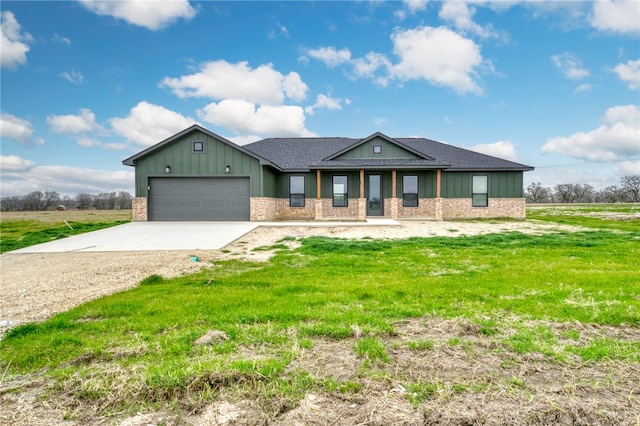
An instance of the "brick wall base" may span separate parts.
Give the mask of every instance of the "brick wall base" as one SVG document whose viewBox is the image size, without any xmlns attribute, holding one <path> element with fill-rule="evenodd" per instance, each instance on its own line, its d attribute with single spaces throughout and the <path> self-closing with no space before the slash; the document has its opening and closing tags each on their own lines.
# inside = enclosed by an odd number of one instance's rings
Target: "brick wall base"
<svg viewBox="0 0 640 426">
<path fill-rule="evenodd" d="M 418 207 L 403 207 L 401 198 L 385 198 L 384 216 L 396 219 L 430 219 L 434 220 L 488 218 L 503 218 L 526 219 L 526 202 L 524 198 L 495 198 L 489 199 L 489 207 L 472 207 L 470 199 L 436 199 L 420 198 Z M 252 197 L 250 203 L 250 221 L 301 220 L 325 220 L 338 219 L 363 221 L 366 217 L 366 199 L 353 198 L 348 200 L 348 207 L 333 207 L 332 199 L 305 199 L 305 207 L 289 207 L 289 199 L 282 199 L 262 197 Z M 132 221 L 148 221 L 147 198 L 143 197 L 135 197 L 132 201 Z"/>
<path fill-rule="evenodd" d="M 473 207 L 471 199 L 442 199 L 442 211 L 443 219 L 461 219 L 484 218 L 510 218 L 522 220 L 526 218 L 526 203 L 525 198 L 490 198 L 487 207 Z"/>
<path fill-rule="evenodd" d="M 135 197 L 132 201 L 132 221 L 148 221 L 147 197 Z"/>
</svg>

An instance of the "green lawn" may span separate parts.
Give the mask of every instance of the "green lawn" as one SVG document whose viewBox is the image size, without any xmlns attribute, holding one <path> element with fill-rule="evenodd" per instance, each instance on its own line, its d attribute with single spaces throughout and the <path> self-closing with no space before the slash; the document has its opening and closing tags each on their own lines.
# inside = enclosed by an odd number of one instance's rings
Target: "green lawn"
<svg viewBox="0 0 640 426">
<path fill-rule="evenodd" d="M 480 333 L 493 341 L 495 351 L 517 354 L 537 353 L 555 362 L 564 362 L 575 354 L 585 360 L 617 360 L 634 363 L 640 362 L 640 343 L 612 337 L 580 343 L 578 334 L 560 334 L 546 325 L 528 326 L 530 322 L 587 323 L 595 325 L 640 328 L 640 232 L 637 221 L 609 221 L 604 228 L 578 232 L 558 232 L 536 236 L 516 232 L 467 237 L 413 238 L 395 241 L 334 239 L 319 237 L 303 239 L 299 248 L 289 250 L 282 241 L 270 262 L 222 261 L 199 273 L 172 279 L 150 276 L 136 288 L 84 304 L 41 323 L 22 325 L 10 331 L 0 343 L 0 370 L 8 374 L 42 373 L 58 384 L 57 389 L 101 407 L 103 414 L 125 409 L 132 411 L 164 404 L 193 407 L 213 398 L 223 389 L 232 388 L 244 396 L 264 400 L 271 398 L 295 400 L 311 389 L 358 392 L 360 382 L 315 381 L 309 372 L 286 370 L 304 348 L 312 347 L 316 339 L 357 339 L 353 349 L 366 368 L 390 362 L 384 340 L 395 333 L 398 320 L 427 317 L 460 318 L 477 327 Z M 213 328 L 227 336 L 210 346 L 193 345 L 198 338 Z M 435 342 L 417 339 L 408 346 L 413 350 L 430 350 Z M 564 215 L 561 223 L 586 225 L 579 216 Z M 454 339 L 446 344 L 459 345 L 466 342 Z M 122 397 L 113 397 L 113 388 L 118 388 Z M 573 343 L 559 345 L 561 338 Z M 520 386 L 517 378 L 509 385 Z"/>
<path fill-rule="evenodd" d="M 84 211 L 57 211 L 35 212 L 2 212 L 0 223 L 0 253 L 11 251 L 75 235 L 89 232 L 129 222 L 131 221 L 131 210 L 109 211 L 86 210 Z"/>
</svg>

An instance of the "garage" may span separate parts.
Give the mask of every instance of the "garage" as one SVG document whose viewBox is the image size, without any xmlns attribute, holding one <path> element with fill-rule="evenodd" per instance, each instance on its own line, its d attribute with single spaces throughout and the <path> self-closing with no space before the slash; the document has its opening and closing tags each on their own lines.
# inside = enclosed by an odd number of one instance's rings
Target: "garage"
<svg viewBox="0 0 640 426">
<path fill-rule="evenodd" d="M 148 205 L 149 221 L 250 221 L 250 179 L 245 177 L 155 177 L 148 180 Z"/>
</svg>

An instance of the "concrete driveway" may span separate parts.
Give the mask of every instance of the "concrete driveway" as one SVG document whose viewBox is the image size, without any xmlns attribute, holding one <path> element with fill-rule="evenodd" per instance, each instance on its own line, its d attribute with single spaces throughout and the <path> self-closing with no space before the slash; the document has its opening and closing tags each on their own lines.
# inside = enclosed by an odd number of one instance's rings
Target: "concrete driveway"
<svg viewBox="0 0 640 426">
<path fill-rule="evenodd" d="M 172 250 L 189 250 L 204 249 L 219 250 L 259 226 L 257 222 L 130 222 L 130 223 L 65 238 L 13 251 L 11 253 L 85 252 L 123 251 Z"/>
</svg>

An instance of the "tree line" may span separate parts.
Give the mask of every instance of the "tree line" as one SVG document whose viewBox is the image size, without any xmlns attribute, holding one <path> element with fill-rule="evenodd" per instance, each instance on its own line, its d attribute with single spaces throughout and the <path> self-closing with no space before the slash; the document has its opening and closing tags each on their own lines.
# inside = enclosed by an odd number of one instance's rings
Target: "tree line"
<svg viewBox="0 0 640 426">
<path fill-rule="evenodd" d="M 528 203 L 605 203 L 628 202 L 640 202 L 640 175 L 622 176 L 619 185 L 613 185 L 600 190 L 595 190 L 590 184 L 559 184 L 552 187 L 544 187 L 539 183 L 531 183 L 526 189 L 525 196 Z"/>
<path fill-rule="evenodd" d="M 28 194 L 17 196 L 8 196 L 0 198 L 0 211 L 38 211 L 76 209 L 87 209 L 94 208 L 99 210 L 132 209 L 132 196 L 128 191 L 110 192 L 105 192 L 97 194 L 85 193 L 79 193 L 72 197 L 68 195 L 62 196 L 56 191 L 34 191 Z"/>
</svg>

